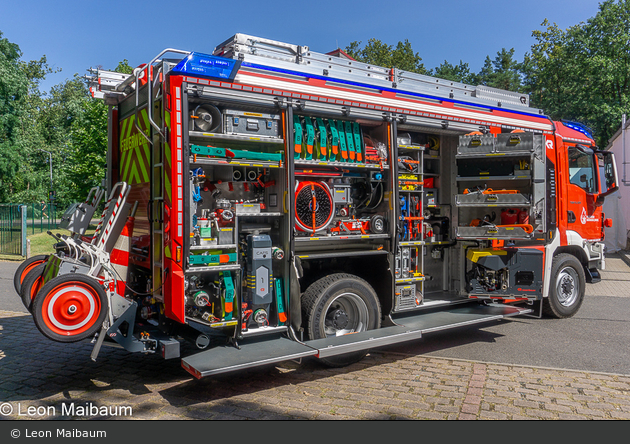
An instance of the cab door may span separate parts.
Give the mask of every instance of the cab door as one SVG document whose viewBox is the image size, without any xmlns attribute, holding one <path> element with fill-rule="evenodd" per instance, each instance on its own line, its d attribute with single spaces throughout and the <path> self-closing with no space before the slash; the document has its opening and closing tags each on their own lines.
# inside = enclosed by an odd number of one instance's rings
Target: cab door
<svg viewBox="0 0 630 444">
<path fill-rule="evenodd" d="M 567 201 L 568 219 L 568 230 L 575 231 L 584 239 L 597 240 L 601 238 L 601 226 L 602 208 L 596 202 L 600 192 L 597 159 L 592 149 L 580 145 L 568 146 L 567 152 L 568 168 Z"/>
</svg>

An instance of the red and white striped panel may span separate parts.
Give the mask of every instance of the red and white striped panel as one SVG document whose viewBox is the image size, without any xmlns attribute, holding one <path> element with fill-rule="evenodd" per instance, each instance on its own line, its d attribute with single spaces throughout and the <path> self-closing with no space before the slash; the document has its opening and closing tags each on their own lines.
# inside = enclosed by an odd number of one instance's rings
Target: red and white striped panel
<svg viewBox="0 0 630 444">
<path fill-rule="evenodd" d="M 116 293 L 124 298 L 125 290 L 125 285 L 127 278 L 131 238 L 133 231 L 134 221 L 134 217 L 129 217 L 116 242 L 110 255 L 110 262 L 117 275 L 116 278 L 117 280 Z"/>
</svg>

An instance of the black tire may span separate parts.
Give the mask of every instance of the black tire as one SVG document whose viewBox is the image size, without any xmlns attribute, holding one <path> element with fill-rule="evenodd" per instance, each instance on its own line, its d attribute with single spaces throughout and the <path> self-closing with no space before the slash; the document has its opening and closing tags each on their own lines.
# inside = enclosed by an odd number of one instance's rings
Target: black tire
<svg viewBox="0 0 630 444">
<path fill-rule="evenodd" d="M 70 273 L 57 276 L 46 283 L 41 289 L 33 301 L 32 306 L 32 311 L 35 324 L 42 334 L 52 340 L 65 343 L 77 342 L 91 337 L 100 330 L 108 312 L 108 302 L 106 294 L 101 284 L 93 278 L 84 274 Z"/>
<path fill-rule="evenodd" d="M 27 259 L 20 264 L 14 275 L 14 286 L 17 294 L 20 295 L 21 291 L 21 286 L 28 273 L 36 266 L 44 262 L 48 259 L 49 255 L 37 255 Z"/>
<path fill-rule="evenodd" d="M 384 217 L 381 215 L 374 215 L 370 220 L 370 231 L 374 234 L 380 234 L 384 233 L 386 228 L 385 221 Z"/>
<path fill-rule="evenodd" d="M 302 309 L 305 321 L 308 338 L 312 340 L 381 328 L 381 310 L 378 298 L 374 290 L 365 280 L 353 275 L 341 273 L 326 276 L 316 281 L 307 288 L 302 297 Z M 319 358 L 321 362 L 331 367 L 342 367 L 359 361 L 367 354 L 366 350 L 324 358 Z"/>
<path fill-rule="evenodd" d="M 571 254 L 561 253 L 553 258 L 551 273 L 551 278 L 549 296 L 544 300 L 543 313 L 548 316 L 558 318 L 569 318 L 576 314 L 581 306 L 584 298 L 586 281 L 583 267 L 579 260 Z"/>
<path fill-rule="evenodd" d="M 31 310 L 32 301 L 40 290 L 43 284 L 43 274 L 47 263 L 41 263 L 33 268 L 26 276 L 21 286 L 20 296 L 23 304 L 30 312 Z"/>
</svg>

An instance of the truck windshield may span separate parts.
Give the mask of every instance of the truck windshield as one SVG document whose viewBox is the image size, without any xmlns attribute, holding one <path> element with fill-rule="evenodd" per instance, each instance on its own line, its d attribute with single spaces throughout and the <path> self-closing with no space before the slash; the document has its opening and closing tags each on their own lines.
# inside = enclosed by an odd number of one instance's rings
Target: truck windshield
<svg viewBox="0 0 630 444">
<path fill-rule="evenodd" d="M 596 193 L 596 186 L 594 170 L 594 162 L 593 155 L 584 153 L 579 150 L 575 147 L 569 147 L 568 150 L 570 183 L 576 185 L 589 193 Z"/>
</svg>

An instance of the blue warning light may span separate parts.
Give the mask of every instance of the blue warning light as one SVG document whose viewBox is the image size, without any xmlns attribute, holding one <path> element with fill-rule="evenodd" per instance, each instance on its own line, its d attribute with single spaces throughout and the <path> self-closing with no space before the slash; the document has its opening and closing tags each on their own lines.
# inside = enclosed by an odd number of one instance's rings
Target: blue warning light
<svg viewBox="0 0 630 444">
<path fill-rule="evenodd" d="M 241 64 L 240 60 L 229 59 L 221 57 L 198 53 L 193 52 L 178 63 L 171 71 L 172 73 L 216 79 L 233 81 L 236 74 Z"/>
<path fill-rule="evenodd" d="M 580 132 L 584 134 L 588 137 L 592 139 L 593 137 L 593 133 L 592 129 L 585 125 L 578 122 L 571 121 L 565 120 L 561 120 L 562 123 L 567 127 L 575 130 Z"/>
</svg>

